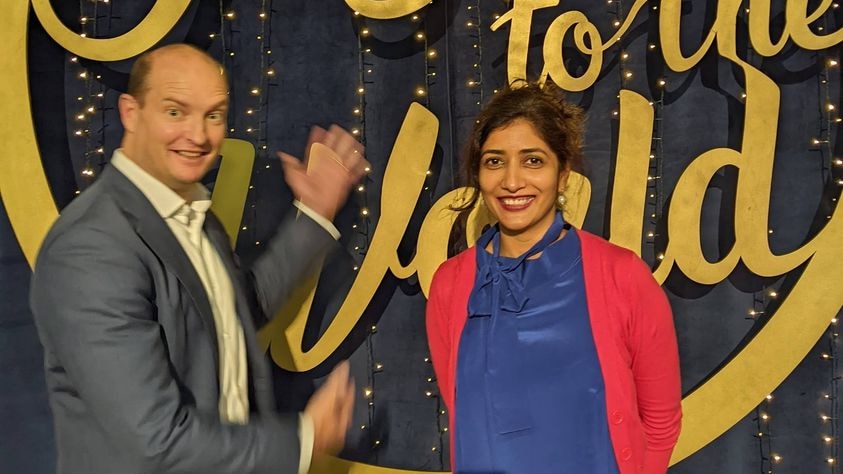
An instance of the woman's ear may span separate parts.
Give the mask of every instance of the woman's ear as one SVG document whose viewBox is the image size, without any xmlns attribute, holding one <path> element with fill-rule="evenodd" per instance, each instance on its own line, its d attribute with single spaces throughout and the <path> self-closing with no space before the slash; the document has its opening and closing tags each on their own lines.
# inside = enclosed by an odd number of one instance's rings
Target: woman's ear
<svg viewBox="0 0 843 474">
<path fill-rule="evenodd" d="M 567 183 L 570 172 L 570 167 L 567 166 L 561 170 L 559 174 L 558 191 L 559 193 L 563 193 L 567 187 Z"/>
</svg>

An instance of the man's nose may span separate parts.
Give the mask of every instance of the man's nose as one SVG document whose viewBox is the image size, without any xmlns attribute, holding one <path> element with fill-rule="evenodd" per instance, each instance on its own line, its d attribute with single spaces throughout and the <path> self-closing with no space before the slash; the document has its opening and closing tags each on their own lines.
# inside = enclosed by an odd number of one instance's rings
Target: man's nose
<svg viewBox="0 0 843 474">
<path fill-rule="evenodd" d="M 207 140 L 207 132 L 205 119 L 200 118 L 188 120 L 186 124 L 186 135 L 189 140 L 198 145 L 204 145 Z"/>
</svg>

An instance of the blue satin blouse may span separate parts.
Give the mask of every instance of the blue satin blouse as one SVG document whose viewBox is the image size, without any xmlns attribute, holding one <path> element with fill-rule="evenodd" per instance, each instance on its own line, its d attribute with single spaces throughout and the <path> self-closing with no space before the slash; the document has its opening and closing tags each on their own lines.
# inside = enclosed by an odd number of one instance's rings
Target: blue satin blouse
<svg viewBox="0 0 843 474">
<path fill-rule="evenodd" d="M 459 344 L 456 377 L 455 425 L 453 430 L 455 473 L 531 473 L 580 473 L 613 474 L 618 472 L 608 431 L 603 380 L 591 331 L 586 301 L 579 239 L 575 229 L 566 226 L 558 212 L 555 221 L 542 240 L 518 259 L 499 256 L 499 231 L 493 227 L 483 234 L 477 243 L 477 273 L 468 306 L 468 318 Z M 491 241 L 493 254 L 484 250 Z M 562 239 L 556 240 L 566 227 L 568 231 Z M 540 252 L 539 258 L 528 258 Z"/>
</svg>

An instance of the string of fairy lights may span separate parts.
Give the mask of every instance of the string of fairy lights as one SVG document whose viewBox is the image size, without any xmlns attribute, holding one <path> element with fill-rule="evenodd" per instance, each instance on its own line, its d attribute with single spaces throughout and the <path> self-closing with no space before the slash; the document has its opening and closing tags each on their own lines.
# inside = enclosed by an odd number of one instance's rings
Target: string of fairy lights
<svg viewBox="0 0 843 474">
<path fill-rule="evenodd" d="M 445 448 L 447 444 L 449 426 L 445 408 L 432 367 L 430 356 L 426 354 L 424 361 L 427 365 L 427 372 L 425 396 L 433 401 L 432 405 L 436 422 L 436 437 L 431 444 L 431 451 L 437 458 L 440 470 L 445 468 Z M 430 88 L 436 81 L 436 71 L 433 63 L 439 56 L 438 51 L 430 46 L 428 35 L 426 29 L 428 18 L 428 8 L 426 7 L 411 16 L 411 21 L 420 22 L 420 31 L 416 33 L 417 40 L 423 36 L 424 78 L 425 93 L 420 97 L 424 99 L 424 105 L 429 109 L 431 103 Z M 434 172 L 428 168 L 426 172 L 426 181 L 422 190 L 426 192 L 428 204 L 432 203 L 434 196 L 434 191 L 430 184 Z M 421 21 L 421 15 L 424 15 L 424 21 Z M 466 26 L 470 27 L 468 21 Z"/>
<path fill-rule="evenodd" d="M 81 91 L 77 97 L 79 108 L 74 115 L 75 126 L 73 132 L 74 137 L 83 142 L 82 146 L 84 162 L 80 171 L 82 179 L 82 184 L 76 192 L 78 194 L 92 183 L 106 162 L 104 150 L 106 121 L 105 117 L 106 109 L 103 105 L 106 90 L 100 81 L 101 76 L 95 74 L 80 64 L 80 59 L 76 56 L 71 56 L 69 60 L 76 69 L 75 75 L 82 81 Z M 88 2 L 80 0 L 79 5 L 80 15 L 79 19 L 80 37 L 98 37 L 97 26 L 100 18 L 110 16 L 111 3 L 103 0 L 101 7 L 100 1 Z M 101 8 L 108 9 L 104 13 Z"/>
<path fill-rule="evenodd" d="M 646 208 L 648 223 L 645 241 L 651 248 L 655 258 L 660 260 L 665 256 L 661 253 L 656 254 L 655 242 L 658 237 L 657 224 L 661 221 L 665 203 L 661 177 L 664 160 L 664 111 L 665 91 L 667 84 L 664 74 L 665 67 L 660 54 L 656 54 L 656 43 L 648 43 L 647 51 L 659 64 L 658 76 L 651 79 L 655 83 L 650 85 L 650 90 L 654 92 L 650 104 L 653 108 L 654 116 L 654 125 L 652 133 L 647 185 Z M 654 20 L 658 18 L 658 5 L 652 5 L 651 15 Z M 624 52 L 621 56 L 621 60 L 628 61 L 628 53 Z M 657 20 L 650 23 L 654 29 L 657 24 Z"/>
<path fill-rule="evenodd" d="M 269 94 L 270 88 L 276 85 L 275 79 L 277 74 L 271 47 L 272 30 L 271 15 L 273 11 L 272 0 L 261 0 L 260 5 L 257 12 L 250 12 L 257 20 L 259 28 L 255 43 L 257 47 L 258 67 L 256 73 L 251 76 L 257 79 L 256 83 L 249 85 L 244 125 L 246 135 L 256 148 L 256 163 L 263 164 L 255 167 L 255 174 L 259 175 L 272 167 L 274 160 L 268 159 L 267 144 L 267 135 L 269 116 Z M 255 217 L 257 212 L 257 193 L 252 185 L 250 192 L 252 201 L 250 209 Z M 255 246 L 260 245 L 260 241 L 255 236 Z M 241 231 L 247 230 L 244 225 Z"/>
<path fill-rule="evenodd" d="M 358 138 L 362 145 L 366 146 L 367 126 L 366 118 L 367 104 L 366 94 L 368 85 L 373 83 L 374 77 L 374 65 L 372 59 L 371 31 L 364 18 L 357 11 L 353 12 L 357 28 L 358 56 L 358 72 L 357 76 L 358 84 L 355 92 L 358 98 L 357 103 L 352 110 L 352 115 L 357 121 L 356 126 L 351 129 L 351 133 Z M 355 259 L 352 270 L 358 271 L 363 259 L 368 251 L 371 221 L 369 208 L 368 183 L 368 174 L 372 170 L 367 168 L 367 176 L 356 188 L 359 210 L 359 220 L 351 225 L 355 233 L 355 238 L 353 242 Z M 371 427 L 373 413 L 372 407 L 369 422 Z M 376 331 L 376 326 L 372 326 L 371 331 Z M 369 387 L 374 383 L 372 378 Z"/>
<path fill-rule="evenodd" d="M 755 409 L 753 419 L 755 423 L 756 437 L 758 441 L 759 454 L 760 460 L 760 469 L 762 473 L 772 474 L 774 471 L 774 465 L 781 463 L 783 459 L 781 455 L 773 450 L 772 441 L 774 437 L 772 429 L 771 417 L 769 413 L 771 401 L 773 400 L 773 394 L 768 394 L 760 404 Z"/>
<path fill-rule="evenodd" d="M 783 456 L 774 447 L 773 441 L 775 437 L 773 433 L 772 418 L 771 414 L 773 407 L 774 394 L 770 393 L 755 407 L 753 418 L 755 431 L 753 435 L 756 439 L 759 452 L 759 461 L 761 473 L 774 474 L 776 466 L 783 462 Z M 752 294 L 752 304 L 748 312 L 746 319 L 757 322 L 759 319 L 763 319 L 772 301 L 777 297 L 777 293 L 774 289 L 768 288 L 765 283 L 760 288 Z M 746 46 L 746 60 L 751 63 L 757 63 L 764 59 L 757 55 L 748 40 Z M 738 11 L 743 21 L 748 22 L 750 8 L 746 7 Z M 747 96 L 746 91 L 741 91 L 740 96 L 741 101 L 745 101 Z M 770 228 L 767 234 L 772 234 L 774 229 Z"/>
<path fill-rule="evenodd" d="M 350 131 L 365 147 L 366 143 L 366 116 L 367 104 L 366 99 L 367 87 L 374 82 L 375 73 L 372 58 L 371 30 L 364 17 L 356 10 L 353 14 L 357 30 L 358 64 L 356 93 L 358 100 L 351 112 L 357 123 Z M 368 329 L 365 344 L 365 351 L 368 370 L 366 371 L 367 381 L 362 390 L 363 399 L 366 403 L 367 416 L 366 422 L 360 426 L 364 439 L 372 451 L 374 461 L 377 461 L 382 443 L 380 430 L 376 428 L 376 397 L 377 375 L 383 372 L 385 366 L 376 360 L 374 340 L 378 332 L 377 324 L 372 324 Z M 352 226 L 355 235 L 352 240 L 354 260 L 352 271 L 357 272 L 369 248 L 371 221 L 367 181 L 367 177 L 356 188 L 357 201 L 360 209 L 358 219 Z"/>
<path fill-rule="evenodd" d="M 659 236 L 658 225 L 662 218 L 665 201 L 662 179 L 662 169 L 664 161 L 664 129 L 663 125 L 665 94 L 667 83 L 664 73 L 665 66 L 657 50 L 657 43 L 652 39 L 646 45 L 646 54 L 651 55 L 650 60 L 658 62 L 659 66 L 655 77 L 646 77 L 652 98 L 649 103 L 654 113 L 654 121 L 651 136 L 645 205 L 645 225 L 643 241 L 645 248 L 656 260 L 664 259 L 664 254 L 658 251 L 656 243 Z M 617 43 L 618 71 L 620 87 L 626 87 L 634 78 L 632 55 L 628 42 L 622 38 Z M 618 29 L 622 24 L 626 15 L 623 0 L 606 0 L 607 10 L 612 28 Z M 658 37 L 658 4 L 651 5 L 650 37 Z M 611 119 L 616 120 L 620 117 L 619 107 L 611 110 Z M 619 92 L 615 97 L 619 102 L 620 96 Z"/>
<path fill-rule="evenodd" d="M 753 435 L 757 440 L 759 452 L 760 469 L 762 473 L 773 474 L 775 466 L 783 461 L 782 455 L 775 450 L 773 444 L 774 437 L 773 432 L 771 411 L 772 409 L 773 394 L 768 394 L 754 410 L 755 433 Z M 753 293 L 753 306 L 749 313 L 749 319 L 755 319 L 763 315 L 764 311 L 768 304 L 767 295 L 775 296 L 777 292 L 770 290 L 768 293 L 766 288 L 762 288 L 760 291 Z"/>
<path fill-rule="evenodd" d="M 475 104 L 479 112 L 484 102 L 482 65 L 482 30 L 480 8 L 480 0 L 474 0 L 472 3 L 466 6 L 466 14 L 467 20 L 465 24 L 467 28 L 470 28 L 472 41 L 472 47 L 475 52 L 475 60 L 472 64 L 472 73 L 466 82 L 467 87 L 471 90 L 475 100 Z"/>
<path fill-rule="evenodd" d="M 835 71 L 839 94 L 841 77 L 840 68 L 840 57 L 838 53 L 835 56 L 827 59 L 820 82 L 823 90 L 826 107 L 826 128 L 827 148 L 823 165 L 824 181 L 832 183 L 832 188 L 829 208 L 839 205 L 838 197 L 843 189 L 843 160 L 838 140 L 831 144 L 832 132 L 832 127 L 836 127 L 836 131 L 839 137 L 839 125 L 843 121 L 833 104 L 829 82 L 832 69 Z M 839 320 L 843 311 L 842 309 L 831 321 L 826 337 L 829 350 L 829 377 L 827 398 L 830 411 L 830 420 L 828 432 L 822 435 L 822 440 L 826 447 L 827 462 L 832 473 L 840 471 L 839 454 L 840 450 L 839 431 L 839 402 L 838 402 L 840 374 L 838 360 Z M 835 1 L 832 5 L 835 24 L 839 24 L 841 13 L 839 9 L 840 4 Z M 828 17 L 823 17 L 824 21 L 828 23 Z M 840 96 L 835 102 L 840 103 Z M 835 52 L 839 53 L 839 46 Z"/>
<path fill-rule="evenodd" d="M 247 194 L 246 217 L 240 229 L 241 234 L 256 246 L 261 246 L 256 225 L 259 197 L 254 183 L 259 182 L 261 174 L 272 168 L 273 160 L 267 158 L 268 146 L 269 94 L 271 87 L 276 86 L 277 73 L 271 47 L 272 31 L 271 15 L 273 11 L 272 0 L 261 0 L 260 3 L 248 3 L 240 6 L 238 12 L 231 8 L 226 9 L 224 3 L 220 0 L 219 11 L 221 20 L 219 32 L 210 32 L 209 37 L 213 42 L 219 39 L 221 51 L 221 61 L 228 71 L 238 66 L 238 57 L 232 47 L 236 35 L 241 34 L 243 30 L 238 23 L 242 21 L 257 25 L 257 33 L 253 41 L 245 42 L 256 47 L 255 62 L 254 71 L 247 76 L 252 79 L 242 94 L 240 88 L 231 85 L 229 98 L 230 116 L 229 136 L 240 136 L 253 144 L 255 148 L 255 164 Z M 240 129 L 234 126 L 235 122 L 239 123 Z"/>
<path fill-rule="evenodd" d="M 839 115 L 838 108 L 835 104 L 840 102 L 832 96 L 830 85 L 832 71 L 836 72 L 838 82 L 840 77 L 839 69 L 840 61 L 839 56 L 830 51 L 828 56 L 818 56 L 818 60 L 822 61 L 822 67 L 818 74 L 819 112 L 821 117 L 819 131 L 820 143 L 816 143 L 819 147 L 822 180 L 831 186 L 832 202 L 839 195 L 843 182 L 839 175 L 835 177 L 835 171 L 843 169 L 843 161 L 836 152 L 837 148 L 834 136 L 837 127 L 843 120 Z M 838 317 L 834 316 L 831 320 L 824 338 L 828 350 L 821 353 L 821 357 L 828 365 L 829 382 L 820 402 L 826 406 L 827 413 L 820 413 L 823 429 L 820 435 L 824 448 L 825 461 L 831 473 L 840 472 L 839 463 L 839 413 L 838 402 L 839 386 L 838 347 Z M 829 19 L 825 14 L 817 28 L 819 34 L 828 27 Z M 838 10 L 839 3 L 832 3 L 833 10 Z M 829 203 L 828 209 L 832 208 L 833 204 Z"/>
<path fill-rule="evenodd" d="M 420 31 L 423 35 L 424 78 L 424 85 L 425 93 L 423 94 L 424 104 L 430 110 L 431 98 L 429 92 L 431 86 L 436 83 L 437 72 L 434 63 L 439 55 L 437 50 L 430 46 L 429 38 L 426 31 Z M 427 169 L 426 174 L 425 183 L 423 189 L 426 193 L 429 205 L 434 201 L 435 190 L 431 187 L 430 182 L 433 176 L 433 170 Z M 422 10 L 425 14 L 425 21 L 421 22 L 421 26 L 422 30 L 426 30 L 427 18 L 427 7 Z M 411 21 L 418 22 L 421 17 L 418 13 L 411 15 Z M 416 39 L 420 38 L 417 32 Z M 442 452 L 440 448 L 439 452 Z"/>
<path fill-rule="evenodd" d="M 426 7 L 408 16 L 411 22 L 418 25 L 413 35 L 416 41 L 421 42 L 424 61 L 424 81 L 414 87 L 414 95 L 417 100 L 422 101 L 426 108 L 430 108 L 430 88 L 436 81 L 436 71 L 432 63 L 438 56 L 437 50 L 431 47 L 426 26 L 428 19 L 428 8 Z M 430 356 L 426 355 L 423 360 L 427 367 L 426 386 L 424 392 L 425 397 L 433 402 L 437 436 L 431 444 L 430 451 L 436 456 L 441 468 L 444 468 L 444 453 L 445 441 L 448 430 L 446 415 L 432 368 Z M 433 192 L 429 184 L 432 173 L 431 169 L 426 171 L 426 181 L 423 189 L 427 192 L 428 201 L 431 202 L 433 198 Z"/>
</svg>

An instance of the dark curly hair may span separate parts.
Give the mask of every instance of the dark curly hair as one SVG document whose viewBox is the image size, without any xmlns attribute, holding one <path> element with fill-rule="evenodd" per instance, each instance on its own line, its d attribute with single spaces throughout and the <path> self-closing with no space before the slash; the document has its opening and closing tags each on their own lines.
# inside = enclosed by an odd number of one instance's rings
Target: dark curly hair
<svg viewBox="0 0 843 474">
<path fill-rule="evenodd" d="M 522 81 L 514 83 L 497 93 L 479 114 L 463 153 L 462 170 L 463 184 L 472 190 L 469 199 L 451 209 L 458 211 L 468 211 L 475 205 L 479 196 L 479 172 L 482 146 L 493 131 L 507 126 L 517 119 L 527 120 L 556 155 L 560 164 L 560 169 L 570 169 L 579 172 L 583 172 L 582 140 L 584 116 L 580 108 L 564 100 L 561 89 L 549 82 L 543 85 Z"/>
</svg>

